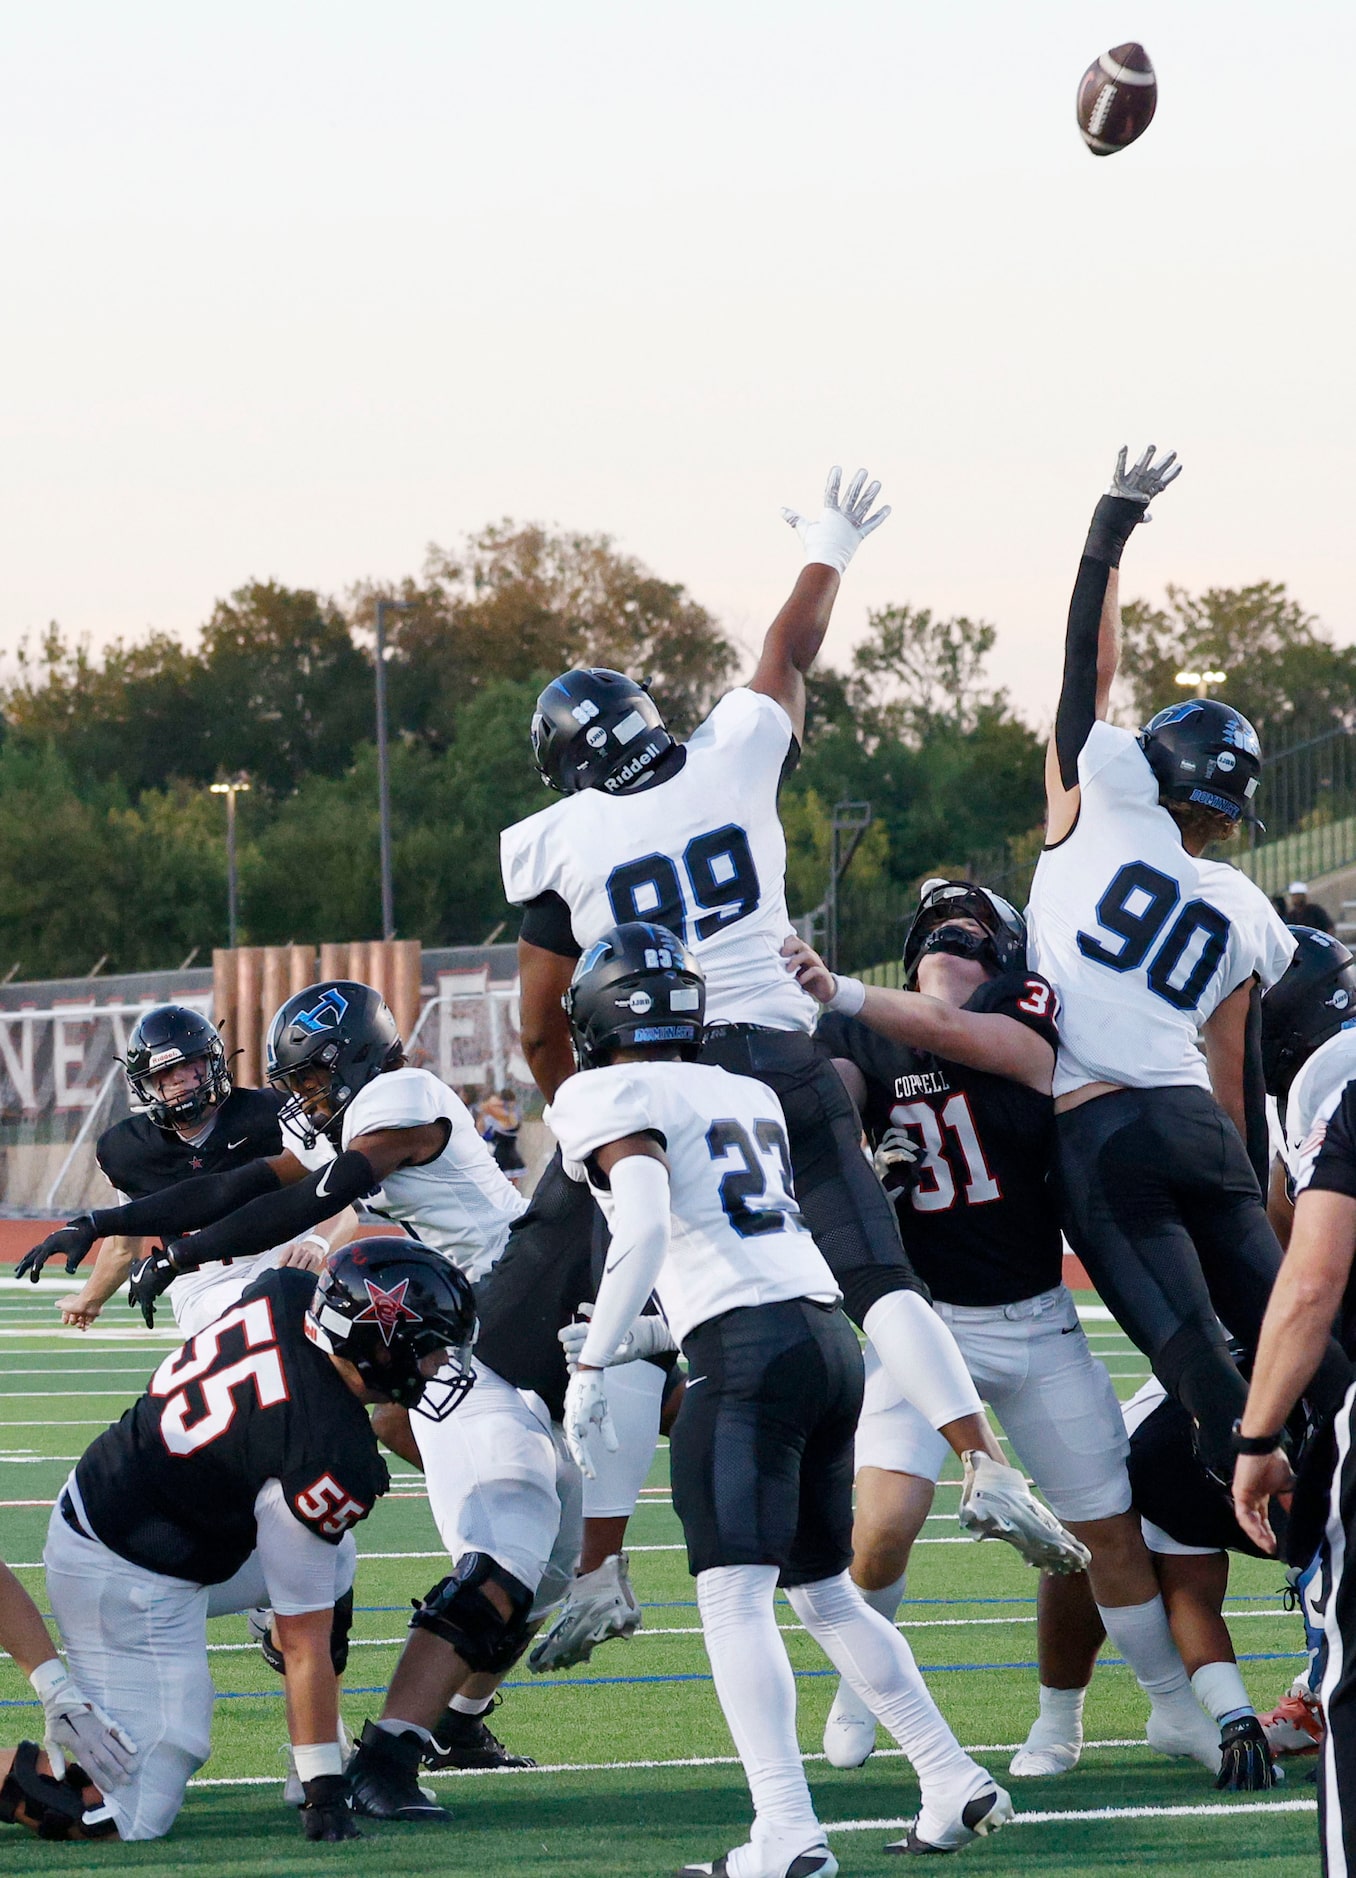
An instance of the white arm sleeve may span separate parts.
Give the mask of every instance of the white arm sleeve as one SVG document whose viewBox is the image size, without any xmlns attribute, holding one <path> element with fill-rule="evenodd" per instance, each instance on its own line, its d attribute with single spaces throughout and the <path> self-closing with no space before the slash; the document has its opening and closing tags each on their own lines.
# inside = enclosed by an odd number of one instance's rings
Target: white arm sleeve
<svg viewBox="0 0 1356 1878">
<path fill-rule="evenodd" d="M 352 1581 L 356 1550 L 350 1532 L 338 1546 L 327 1543 L 295 1517 L 287 1506 L 280 1481 L 275 1478 L 265 1483 L 256 1498 L 254 1507 L 259 1559 L 272 1608 L 286 1617 L 331 1607 Z"/>
<path fill-rule="evenodd" d="M 586 1366 L 605 1367 L 652 1292 L 669 1247 L 671 1218 L 669 1174 L 665 1163 L 650 1155 L 637 1152 L 618 1161 L 609 1172 L 612 1201 L 612 1238 L 606 1266 L 599 1288 L 590 1327 L 579 1360 Z"/>
</svg>

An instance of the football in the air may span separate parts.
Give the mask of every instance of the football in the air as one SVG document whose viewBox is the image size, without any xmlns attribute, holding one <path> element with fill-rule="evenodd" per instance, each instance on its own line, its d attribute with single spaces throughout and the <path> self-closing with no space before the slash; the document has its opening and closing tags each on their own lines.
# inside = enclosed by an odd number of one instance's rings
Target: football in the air
<svg viewBox="0 0 1356 1878">
<path fill-rule="evenodd" d="M 1077 121 L 1085 143 L 1096 156 L 1111 154 L 1124 149 L 1141 136 L 1153 118 L 1157 102 L 1157 81 L 1149 58 L 1141 44 L 1130 42 L 1114 47 L 1092 63 L 1082 77 L 1077 93 Z"/>
</svg>

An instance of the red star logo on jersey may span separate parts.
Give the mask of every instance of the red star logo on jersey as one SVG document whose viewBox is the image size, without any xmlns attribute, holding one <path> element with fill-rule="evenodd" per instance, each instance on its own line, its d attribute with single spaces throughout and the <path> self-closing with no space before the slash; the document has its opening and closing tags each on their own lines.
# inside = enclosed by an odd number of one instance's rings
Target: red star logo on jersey
<svg viewBox="0 0 1356 1878">
<path fill-rule="evenodd" d="M 192 1170 L 201 1170 L 204 1164 L 201 1158 L 195 1156 L 191 1158 L 190 1165 Z"/>
<path fill-rule="evenodd" d="M 389 1291 L 383 1289 L 371 1279 L 365 1279 L 364 1283 L 370 1300 L 368 1307 L 354 1319 L 355 1323 L 375 1322 L 380 1330 L 385 1344 L 389 1347 L 392 1343 L 395 1332 L 402 1318 L 418 1323 L 423 1321 L 421 1315 L 403 1302 L 410 1280 L 403 1279 Z"/>
</svg>

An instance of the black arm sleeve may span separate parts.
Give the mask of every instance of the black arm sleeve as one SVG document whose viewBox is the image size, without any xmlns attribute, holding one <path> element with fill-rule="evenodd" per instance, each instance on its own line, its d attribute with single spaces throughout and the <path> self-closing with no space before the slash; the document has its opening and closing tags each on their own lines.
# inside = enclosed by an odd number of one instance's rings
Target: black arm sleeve
<svg viewBox="0 0 1356 1878">
<path fill-rule="evenodd" d="M 1243 1101 L 1246 1127 L 1245 1146 L 1264 1199 L 1267 1195 L 1270 1171 L 1270 1143 L 1266 1107 L 1266 1093 L 1261 1050 L 1261 988 L 1254 982 L 1250 995 L 1244 1042 L 1243 1077 Z"/>
<path fill-rule="evenodd" d="M 117 1207 L 96 1210 L 92 1216 L 98 1235 L 149 1236 L 159 1234 L 176 1234 L 207 1225 L 251 1201 L 282 1186 L 278 1176 L 265 1160 L 256 1160 L 233 1170 L 176 1183 L 156 1193 Z"/>
<path fill-rule="evenodd" d="M 519 937 L 527 943 L 568 958 L 578 958 L 582 952 L 574 936 L 568 907 L 562 896 L 549 890 L 525 902 Z"/>
<path fill-rule="evenodd" d="M 1145 514 L 1145 505 L 1125 498 L 1103 496 L 1097 505 L 1081 559 L 1069 609 L 1062 688 L 1056 717 L 1055 738 L 1061 781 L 1066 789 L 1073 789 L 1078 782 L 1077 761 L 1096 716 L 1097 659 L 1102 608 L 1111 568 L 1118 567 L 1129 535 Z"/>
<path fill-rule="evenodd" d="M 264 1194 L 174 1248 L 174 1263 L 182 1270 L 196 1269 L 206 1263 L 246 1256 L 287 1243 L 350 1203 L 374 1191 L 381 1184 L 366 1155 L 351 1148 L 303 1181 Z"/>
</svg>

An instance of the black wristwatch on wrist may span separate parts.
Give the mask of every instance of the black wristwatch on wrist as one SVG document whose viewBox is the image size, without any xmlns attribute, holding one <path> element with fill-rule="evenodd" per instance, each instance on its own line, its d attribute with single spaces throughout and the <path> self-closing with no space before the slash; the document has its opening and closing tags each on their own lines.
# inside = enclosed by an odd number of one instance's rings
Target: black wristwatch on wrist
<svg viewBox="0 0 1356 1878">
<path fill-rule="evenodd" d="M 1284 1430 L 1265 1436 L 1246 1436 L 1241 1431 L 1241 1422 L 1235 1419 L 1232 1430 L 1232 1448 L 1236 1455 L 1260 1457 L 1269 1454 L 1282 1445 Z"/>
</svg>

